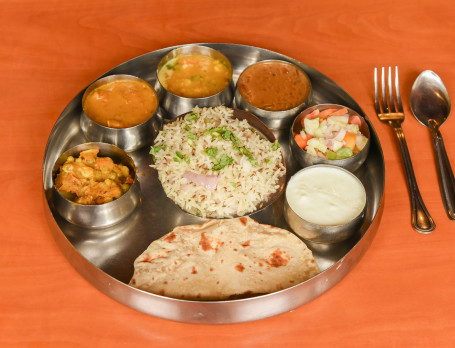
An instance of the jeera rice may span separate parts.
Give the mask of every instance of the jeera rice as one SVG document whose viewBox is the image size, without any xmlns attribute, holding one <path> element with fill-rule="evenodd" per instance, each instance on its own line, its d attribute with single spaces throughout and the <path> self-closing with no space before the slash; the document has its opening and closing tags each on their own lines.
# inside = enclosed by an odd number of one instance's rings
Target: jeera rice
<svg viewBox="0 0 455 348">
<path fill-rule="evenodd" d="M 154 164 L 150 165 L 158 171 L 158 176 L 166 194 L 185 211 L 202 217 L 223 218 L 247 215 L 257 210 L 268 197 L 280 188 L 278 183 L 281 176 L 286 174 L 279 143 L 269 141 L 246 121 L 233 118 L 233 110 L 223 106 L 210 108 L 195 107 L 190 113 L 163 126 L 156 138 L 150 152 L 154 157 Z"/>
</svg>

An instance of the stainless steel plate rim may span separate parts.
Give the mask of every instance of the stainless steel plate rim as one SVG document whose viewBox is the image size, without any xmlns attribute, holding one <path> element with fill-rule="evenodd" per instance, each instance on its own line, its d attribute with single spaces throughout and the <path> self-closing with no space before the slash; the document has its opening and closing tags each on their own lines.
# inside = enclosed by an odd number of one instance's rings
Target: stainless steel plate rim
<svg viewBox="0 0 455 348">
<path fill-rule="evenodd" d="M 370 245 L 377 231 L 382 214 L 385 176 L 384 159 L 378 137 L 368 119 L 373 142 L 367 162 L 356 174 L 366 186 L 369 203 L 365 223 L 358 235 L 348 243 L 339 245 L 333 250 L 321 250 L 319 246 L 309 245 L 323 270 L 318 276 L 287 289 L 275 293 L 237 300 L 211 302 L 178 300 L 147 293 L 127 285 L 126 275 L 132 275 L 132 257 L 140 254 L 147 245 L 161 234 L 167 233 L 174 224 L 188 224 L 188 216 L 180 215 L 166 199 L 156 183 L 156 174 L 149 166 L 151 160 L 147 149 L 141 149 L 130 153 L 140 171 L 144 171 L 144 177 L 138 174 L 144 199 L 132 216 L 111 229 L 104 231 L 105 235 L 86 233 L 83 239 L 78 236 L 79 229 L 67 222 L 56 213 L 51 201 L 52 179 L 50 173 L 59 153 L 79 143 L 86 142 L 80 129 L 79 120 L 81 109 L 82 90 L 66 107 L 54 125 L 47 143 L 43 166 L 43 202 L 50 229 L 58 245 L 71 264 L 95 287 L 113 299 L 130 307 L 148 314 L 171 320 L 190 323 L 215 324 L 236 323 L 261 319 L 292 310 L 318 297 L 337 284 L 359 261 Z M 315 104 L 326 102 L 345 105 L 365 115 L 355 101 L 335 83 L 316 70 L 290 57 L 265 49 L 245 45 L 218 43 L 200 43 L 219 50 L 229 58 L 234 68 L 234 80 L 248 64 L 264 59 L 278 59 L 290 61 L 300 66 L 312 80 Z M 107 72 L 103 76 L 123 73 L 138 76 L 148 81 L 156 81 L 152 67 L 169 51 L 180 46 L 175 46 L 147 53 L 123 63 Z M 287 166 L 290 176 L 296 165 L 288 154 L 288 131 L 275 134 L 284 148 Z M 149 226 L 163 213 L 163 225 L 143 232 L 144 225 Z M 268 217 L 260 216 L 257 220 L 266 224 Z M 153 199 L 158 199 L 160 203 L 151 209 Z M 367 180 L 372 176 L 376 176 L 374 183 Z M 140 245 L 127 244 L 132 239 Z M 284 219 L 280 210 L 280 225 Z M 125 255 L 131 260 L 120 260 Z M 103 246 L 102 252 L 94 246 Z M 151 198 L 149 191 L 154 193 Z"/>
</svg>

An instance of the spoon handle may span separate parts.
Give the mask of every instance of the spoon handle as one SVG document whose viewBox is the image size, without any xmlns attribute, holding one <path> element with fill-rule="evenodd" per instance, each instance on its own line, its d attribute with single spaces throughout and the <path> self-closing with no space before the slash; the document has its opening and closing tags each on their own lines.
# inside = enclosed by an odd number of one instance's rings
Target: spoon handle
<svg viewBox="0 0 455 348">
<path fill-rule="evenodd" d="M 445 148 L 442 136 L 438 129 L 430 127 L 432 131 L 434 143 L 438 173 L 440 190 L 443 202 L 446 212 L 448 216 L 451 220 L 455 220 L 455 183 L 454 176 L 452 170 Z"/>
<path fill-rule="evenodd" d="M 411 205 L 411 222 L 414 229 L 421 233 L 429 233 L 433 231 L 436 226 L 432 218 L 426 208 L 421 196 L 416 180 L 409 152 L 403 131 L 400 125 L 395 124 L 393 127 L 396 133 L 401 152 L 405 170 Z"/>
</svg>

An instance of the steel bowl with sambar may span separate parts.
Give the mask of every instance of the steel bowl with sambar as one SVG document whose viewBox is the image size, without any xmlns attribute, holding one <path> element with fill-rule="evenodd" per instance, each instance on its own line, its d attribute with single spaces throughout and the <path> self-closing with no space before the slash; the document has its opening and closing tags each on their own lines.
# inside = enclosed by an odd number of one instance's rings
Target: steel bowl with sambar
<svg viewBox="0 0 455 348">
<path fill-rule="evenodd" d="M 247 66 L 240 75 L 237 82 L 235 93 L 235 103 L 238 108 L 251 112 L 263 121 L 269 128 L 276 129 L 282 129 L 290 126 L 295 116 L 302 110 L 310 104 L 312 97 L 312 88 L 310 79 L 306 73 L 298 66 L 289 62 L 280 60 L 264 60 Z"/>
<path fill-rule="evenodd" d="M 110 143 L 118 146 L 126 151 L 134 151 L 146 145 L 150 144 L 161 126 L 161 120 L 156 112 L 158 107 L 158 97 L 153 87 L 146 81 L 138 77 L 130 75 L 110 75 L 96 81 L 87 88 L 82 99 L 82 106 L 83 110 L 80 121 L 81 128 L 85 136 L 89 141 Z"/>
</svg>

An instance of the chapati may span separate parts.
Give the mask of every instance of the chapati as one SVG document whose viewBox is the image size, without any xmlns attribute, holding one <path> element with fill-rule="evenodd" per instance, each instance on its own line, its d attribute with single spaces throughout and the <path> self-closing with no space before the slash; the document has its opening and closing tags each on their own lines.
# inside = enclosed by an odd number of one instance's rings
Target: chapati
<svg viewBox="0 0 455 348">
<path fill-rule="evenodd" d="M 237 297 L 243 297 L 274 292 L 296 285 L 316 275 L 320 272 L 312 253 L 298 237 L 287 230 L 259 223 L 247 216 L 235 219 L 210 220 L 200 225 L 190 225 L 177 227 L 171 232 L 154 242 L 134 261 L 134 273 L 129 285 L 145 291 L 173 298 L 191 300 L 221 300 Z"/>
</svg>

